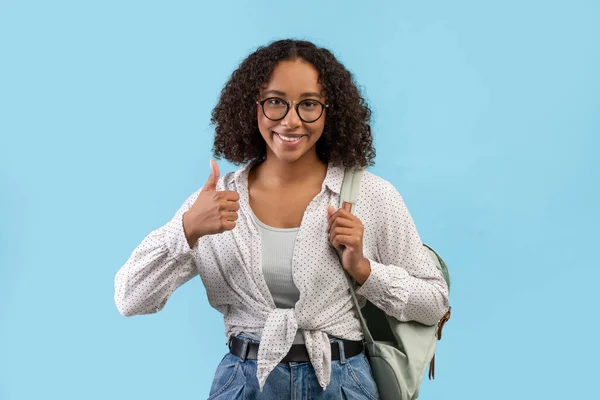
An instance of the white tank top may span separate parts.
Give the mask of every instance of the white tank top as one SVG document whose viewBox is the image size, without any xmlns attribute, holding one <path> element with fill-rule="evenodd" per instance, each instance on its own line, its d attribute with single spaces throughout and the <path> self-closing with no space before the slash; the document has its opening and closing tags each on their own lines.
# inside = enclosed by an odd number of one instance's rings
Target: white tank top
<svg viewBox="0 0 600 400">
<path fill-rule="evenodd" d="M 266 225 L 262 222 L 252 213 L 252 217 L 259 229 L 261 236 L 261 240 L 262 246 L 261 250 L 263 274 L 267 285 L 272 295 L 275 304 L 277 308 L 294 308 L 296 303 L 299 299 L 300 293 L 293 281 L 292 274 L 292 260 L 296 237 L 300 228 L 277 228 Z M 294 344 L 304 344 L 304 339 L 300 330 L 296 334 Z M 260 340 L 260 333 L 256 333 L 244 332 L 244 335 L 253 339 Z"/>
</svg>

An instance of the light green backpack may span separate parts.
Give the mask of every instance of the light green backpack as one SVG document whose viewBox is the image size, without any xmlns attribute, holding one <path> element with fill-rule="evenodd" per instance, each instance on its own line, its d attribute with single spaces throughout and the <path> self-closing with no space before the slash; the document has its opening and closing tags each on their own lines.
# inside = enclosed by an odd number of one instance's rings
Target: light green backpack
<svg viewBox="0 0 600 400">
<path fill-rule="evenodd" d="M 428 364 L 430 365 L 429 378 L 434 379 L 434 355 L 437 342 L 441 337 L 443 327 L 450 317 L 450 311 L 441 319 L 437 325 L 427 326 L 414 321 L 402 322 L 386 314 L 380 309 L 369 302 L 361 309 L 356 297 L 354 283 L 347 275 L 351 291 L 352 297 L 360 318 L 363 329 L 366 351 L 378 389 L 381 400 L 412 400 L 418 397 L 420 385 Z M 340 207 L 345 202 L 351 203 L 353 212 L 357 199 L 361 180 L 364 170 L 347 170 L 342 186 Z M 433 249 L 425 245 L 436 265 L 443 275 L 449 287 L 450 283 L 448 268 L 445 263 Z M 341 258 L 341 250 L 337 253 Z"/>
</svg>

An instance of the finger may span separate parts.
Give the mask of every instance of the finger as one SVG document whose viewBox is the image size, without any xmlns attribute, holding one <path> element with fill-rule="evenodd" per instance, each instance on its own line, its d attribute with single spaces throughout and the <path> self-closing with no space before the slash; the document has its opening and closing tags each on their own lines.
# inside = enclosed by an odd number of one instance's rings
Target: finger
<svg viewBox="0 0 600 400">
<path fill-rule="evenodd" d="M 216 204 L 216 209 L 221 213 L 219 214 L 224 215 L 231 212 L 236 212 L 240 209 L 239 203 L 229 201 L 221 200 Z"/>
<path fill-rule="evenodd" d="M 226 209 L 229 211 L 235 212 L 239 211 L 240 207 L 239 203 L 237 202 L 230 201 L 226 203 Z"/>
<path fill-rule="evenodd" d="M 331 212 L 336 209 L 330 205 L 327 209 L 328 218 L 327 219 L 327 232 L 331 231 L 331 225 L 336 219 L 341 217 L 350 219 L 358 221 L 358 219 L 349 211 L 343 208 L 341 208 L 336 211 L 332 213 Z M 348 208 L 352 207 L 352 203 L 345 201 L 342 207 Z"/>
<path fill-rule="evenodd" d="M 222 232 L 234 229 L 236 226 L 236 222 L 227 220 L 223 220 L 221 226 L 222 227 L 221 232 Z"/>
<path fill-rule="evenodd" d="M 233 221 L 237 220 L 239 216 L 237 212 L 235 211 L 224 211 L 221 213 L 221 217 L 224 219 L 229 221 Z"/>
<path fill-rule="evenodd" d="M 337 218 L 333 218 L 329 227 L 328 232 L 330 232 L 337 227 L 357 228 L 361 226 L 361 222 L 356 219 L 343 216 L 338 216 Z"/>
<path fill-rule="evenodd" d="M 328 224 L 327 231 L 329 231 L 331 227 L 331 225 L 335 220 L 337 218 L 341 215 L 351 216 L 351 214 L 345 210 L 339 209 L 336 210 L 335 207 L 331 206 L 328 206 Z"/>
<path fill-rule="evenodd" d="M 328 236 L 330 241 L 332 241 L 336 236 L 341 235 L 346 235 L 351 236 L 355 234 L 355 230 L 351 228 L 347 228 L 337 227 L 333 229 L 332 229 L 329 234 Z"/>
<path fill-rule="evenodd" d="M 334 220 L 341 217 L 349 219 L 353 219 L 358 220 L 358 218 L 348 211 L 342 208 L 340 208 L 332 215 L 331 215 L 330 219 Z"/>
<path fill-rule="evenodd" d="M 355 241 L 351 235 L 336 235 L 332 240 L 331 242 L 334 248 L 338 249 L 342 246 L 352 251 L 354 249 L 354 245 Z"/>
<path fill-rule="evenodd" d="M 223 191 L 219 193 L 221 193 L 223 197 L 222 198 L 228 201 L 235 202 L 239 201 L 240 197 L 239 193 L 235 191 Z"/>
<path fill-rule="evenodd" d="M 352 203 L 348 202 L 343 202 L 342 209 L 348 211 L 350 213 L 352 209 Z"/>
<path fill-rule="evenodd" d="M 333 220 L 332 224 L 332 228 L 335 226 L 352 227 L 356 227 L 360 226 L 360 221 L 359 221 L 355 219 L 342 216 L 339 216 Z"/>
<path fill-rule="evenodd" d="M 208 178 L 205 185 L 204 186 L 203 191 L 216 191 L 216 186 L 218 182 L 220 176 L 220 172 L 219 168 L 217 164 L 214 160 L 211 160 L 210 163 L 211 169 L 211 173 Z"/>
<path fill-rule="evenodd" d="M 334 213 L 335 215 L 336 209 L 331 205 L 329 205 L 327 208 L 328 218 L 330 218 Z"/>
</svg>

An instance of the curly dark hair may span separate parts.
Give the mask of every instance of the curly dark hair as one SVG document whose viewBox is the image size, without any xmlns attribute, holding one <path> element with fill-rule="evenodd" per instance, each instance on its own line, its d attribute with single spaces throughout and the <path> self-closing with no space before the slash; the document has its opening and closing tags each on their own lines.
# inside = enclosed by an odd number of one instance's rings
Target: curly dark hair
<svg viewBox="0 0 600 400">
<path fill-rule="evenodd" d="M 335 57 L 329 50 L 317 47 L 312 42 L 288 39 L 273 42 L 264 47 L 260 47 L 246 58 L 232 74 L 222 91 L 218 103 L 212 112 L 211 121 L 215 128 L 215 136 L 213 152 L 217 159 L 223 158 L 237 165 L 251 161 L 262 160 L 266 157 L 266 144 L 259 132 L 256 111 L 256 102 L 259 98 L 261 88 L 269 79 L 276 65 L 281 61 L 301 59 L 307 61 L 316 68 L 329 105 L 322 135 L 316 144 L 317 156 L 324 162 L 329 162 L 351 168 L 372 166 L 375 155 L 370 124 L 371 111 L 358 89 L 351 74 Z"/>
</svg>

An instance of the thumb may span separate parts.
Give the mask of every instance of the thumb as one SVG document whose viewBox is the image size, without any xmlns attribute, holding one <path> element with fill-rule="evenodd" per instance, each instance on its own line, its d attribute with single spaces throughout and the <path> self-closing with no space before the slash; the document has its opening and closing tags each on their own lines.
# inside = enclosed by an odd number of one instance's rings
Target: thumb
<svg viewBox="0 0 600 400">
<path fill-rule="evenodd" d="M 351 212 L 352 208 L 352 203 L 348 202 L 344 202 L 342 206 L 343 209 L 349 212 Z"/>
<path fill-rule="evenodd" d="M 211 173 L 205 185 L 204 186 L 203 191 L 216 191 L 216 186 L 220 176 L 220 173 L 219 168 L 217 164 L 214 160 L 211 160 L 210 163 L 211 169 Z"/>
<path fill-rule="evenodd" d="M 329 216 L 333 215 L 336 211 L 335 207 L 334 207 L 330 205 L 329 205 L 327 209 L 328 215 Z"/>
</svg>

